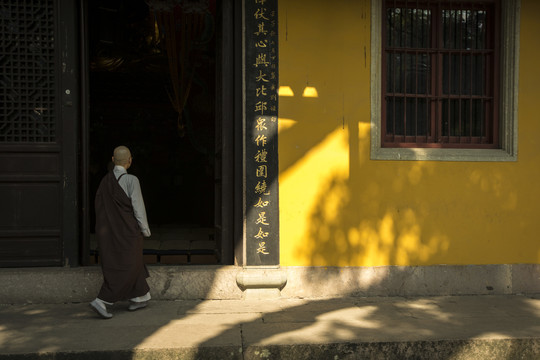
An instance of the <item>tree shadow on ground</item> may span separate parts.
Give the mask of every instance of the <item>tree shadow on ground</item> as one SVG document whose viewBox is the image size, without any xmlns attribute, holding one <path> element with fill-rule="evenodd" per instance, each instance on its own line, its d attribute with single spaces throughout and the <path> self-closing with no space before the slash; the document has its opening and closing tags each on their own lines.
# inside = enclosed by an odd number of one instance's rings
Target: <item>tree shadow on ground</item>
<svg viewBox="0 0 540 360">
<path fill-rule="evenodd" d="M 347 298 L 313 300 L 301 299 L 281 300 L 279 310 L 264 312 L 266 301 L 259 302 L 262 310 L 258 319 L 246 322 L 239 322 L 218 336 L 200 344 L 200 348 L 205 348 L 220 338 L 227 338 L 240 331 L 242 335 L 242 359 L 468 359 L 489 358 L 498 359 L 535 358 L 538 354 L 538 341 L 534 338 L 540 335 L 540 329 L 537 324 L 540 319 L 540 299 L 520 296 L 479 296 L 473 297 L 379 298 Z"/>
<path fill-rule="evenodd" d="M 399 297 L 346 297 L 327 299 L 298 299 L 256 300 L 157 301 L 141 312 L 128 312 L 122 303 L 114 306 L 115 317 L 111 320 L 98 320 L 85 304 L 39 305 L 4 305 L 0 307 L 1 328 L 0 333 L 0 358 L 19 359 L 53 359 L 66 358 L 89 359 L 141 359 L 154 358 L 185 359 L 433 359 L 534 359 L 540 355 L 540 298 L 521 296 L 491 296 L 480 296 L 403 298 Z"/>
<path fill-rule="evenodd" d="M 438 359 L 535 359 L 540 352 L 540 301 L 539 297 L 509 296 L 426 297 L 420 298 L 386 297 L 347 297 L 327 299 L 288 299 L 248 301 L 229 300 L 191 301 L 155 301 L 148 309 L 133 313 L 125 311 L 122 304 L 114 305 L 115 318 L 108 321 L 96 319 L 85 304 L 40 305 L 5 305 L 1 307 L 0 358 L 19 359 L 37 358 L 42 359 L 74 358 L 81 359 L 145 359 L 149 358 L 188 359 Z"/>
</svg>

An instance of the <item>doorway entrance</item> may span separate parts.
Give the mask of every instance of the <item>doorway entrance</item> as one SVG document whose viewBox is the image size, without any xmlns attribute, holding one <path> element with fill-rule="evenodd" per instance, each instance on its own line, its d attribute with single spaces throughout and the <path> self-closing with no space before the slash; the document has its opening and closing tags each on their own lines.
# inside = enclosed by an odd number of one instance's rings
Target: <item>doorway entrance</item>
<svg viewBox="0 0 540 360">
<path fill-rule="evenodd" d="M 124 145 L 132 149 L 133 163 L 129 171 L 140 179 L 152 236 L 146 239 L 144 249 L 147 264 L 227 264 L 232 261 L 226 253 L 232 253 L 232 240 L 221 240 L 222 202 L 222 143 L 223 113 L 218 111 L 222 93 L 218 85 L 223 74 L 222 59 L 224 55 L 220 40 L 230 35 L 224 33 L 222 2 L 217 0 L 167 2 L 156 0 L 88 0 L 86 12 L 88 55 L 88 119 L 86 129 L 87 189 L 90 262 L 99 262 L 99 254 L 93 235 L 95 225 L 94 198 L 99 182 L 111 166 L 110 159 L 115 146 Z"/>
</svg>

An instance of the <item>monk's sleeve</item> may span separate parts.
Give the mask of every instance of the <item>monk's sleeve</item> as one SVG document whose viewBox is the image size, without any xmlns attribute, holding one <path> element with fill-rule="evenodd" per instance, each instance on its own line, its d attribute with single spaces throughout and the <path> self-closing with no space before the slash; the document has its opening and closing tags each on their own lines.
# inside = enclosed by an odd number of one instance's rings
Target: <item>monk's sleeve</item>
<svg viewBox="0 0 540 360">
<path fill-rule="evenodd" d="M 151 234 L 148 223 L 147 218 L 144 202 L 140 185 L 138 178 L 133 177 L 131 196 L 131 200 L 134 211 L 134 215 L 137 221 L 141 231 L 144 236 L 147 237 L 151 236 Z"/>
</svg>

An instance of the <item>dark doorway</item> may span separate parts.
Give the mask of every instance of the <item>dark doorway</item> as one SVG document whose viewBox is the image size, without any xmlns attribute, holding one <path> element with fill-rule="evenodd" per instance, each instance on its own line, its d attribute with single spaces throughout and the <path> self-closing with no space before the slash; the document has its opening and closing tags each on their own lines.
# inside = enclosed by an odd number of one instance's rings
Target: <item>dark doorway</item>
<svg viewBox="0 0 540 360">
<path fill-rule="evenodd" d="M 215 183 L 223 176 L 215 172 L 219 167 L 221 116 L 216 109 L 219 98 L 218 80 L 222 73 L 220 61 L 221 2 L 216 0 L 171 2 L 144 0 L 93 0 L 87 2 L 88 80 L 88 170 L 88 208 L 91 260 L 99 261 L 92 235 L 95 223 L 93 201 L 99 182 L 110 166 L 112 151 L 117 145 L 126 145 L 132 150 L 133 164 L 129 171 L 140 179 L 152 235 L 145 243 L 145 255 L 148 263 L 176 264 L 216 264 L 229 262 L 222 259 L 215 209 L 221 209 L 221 197 Z"/>
</svg>

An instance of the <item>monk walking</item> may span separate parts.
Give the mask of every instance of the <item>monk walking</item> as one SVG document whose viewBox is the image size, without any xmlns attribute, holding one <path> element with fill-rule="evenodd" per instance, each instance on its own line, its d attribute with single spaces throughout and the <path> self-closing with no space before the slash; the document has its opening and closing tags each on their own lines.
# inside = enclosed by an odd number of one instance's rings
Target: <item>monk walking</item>
<svg viewBox="0 0 540 360">
<path fill-rule="evenodd" d="M 132 160 L 130 150 L 124 146 L 120 146 L 114 149 L 112 160 L 115 168 L 103 178 L 97 191 L 95 202 L 96 214 L 96 235 L 104 281 L 97 297 L 89 304 L 101 317 L 107 319 L 113 316 L 107 309 L 107 305 L 111 305 L 118 301 L 129 300 L 130 304 L 128 309 L 132 311 L 146 307 L 150 299 L 149 286 L 146 280 L 149 274 L 143 260 L 143 236 L 149 237 L 151 233 L 148 225 L 144 203 L 138 177 L 127 173 L 127 169 L 131 166 Z"/>
</svg>

